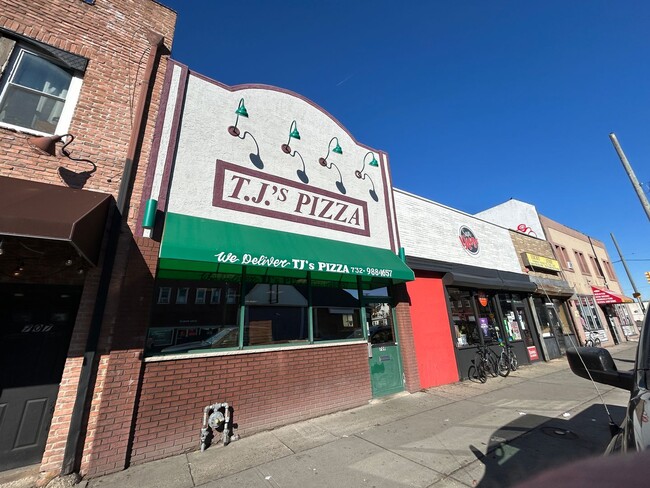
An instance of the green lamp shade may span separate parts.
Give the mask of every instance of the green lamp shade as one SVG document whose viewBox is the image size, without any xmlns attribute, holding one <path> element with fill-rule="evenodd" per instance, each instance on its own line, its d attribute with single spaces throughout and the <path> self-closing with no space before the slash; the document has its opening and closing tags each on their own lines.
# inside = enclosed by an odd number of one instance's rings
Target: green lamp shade
<svg viewBox="0 0 650 488">
<path fill-rule="evenodd" d="M 146 204 L 142 225 L 143 229 L 149 229 L 153 228 L 155 224 L 155 220 L 157 209 L 157 200 L 153 199 L 149 199 Z"/>
<path fill-rule="evenodd" d="M 373 154 L 373 156 L 372 160 L 368 163 L 370 167 L 371 166 L 374 167 L 378 167 L 379 165 L 377 161 Z"/>
<path fill-rule="evenodd" d="M 243 98 L 242 100 L 241 98 L 238 108 L 235 113 L 240 116 L 248 118 L 248 113 L 245 107 Z"/>
<path fill-rule="evenodd" d="M 342 154 L 343 153 L 342 149 L 338 143 L 337 141 L 336 147 L 331 150 L 334 152 L 338 154 Z"/>
<path fill-rule="evenodd" d="M 297 129 L 298 128 L 294 128 L 291 132 L 290 134 L 290 138 L 293 138 L 299 140 L 301 139 L 300 135 Z"/>
</svg>

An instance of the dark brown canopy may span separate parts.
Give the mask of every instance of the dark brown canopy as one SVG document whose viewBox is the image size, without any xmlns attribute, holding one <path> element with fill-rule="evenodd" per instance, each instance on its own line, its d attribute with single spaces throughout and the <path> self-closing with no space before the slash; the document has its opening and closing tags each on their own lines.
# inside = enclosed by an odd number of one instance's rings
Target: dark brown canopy
<svg viewBox="0 0 650 488">
<path fill-rule="evenodd" d="M 89 263 L 97 264 L 109 208 L 113 199 L 111 195 L 18 179 L 0 176 L 0 235 L 27 237 L 53 240 L 68 241 Z"/>
</svg>

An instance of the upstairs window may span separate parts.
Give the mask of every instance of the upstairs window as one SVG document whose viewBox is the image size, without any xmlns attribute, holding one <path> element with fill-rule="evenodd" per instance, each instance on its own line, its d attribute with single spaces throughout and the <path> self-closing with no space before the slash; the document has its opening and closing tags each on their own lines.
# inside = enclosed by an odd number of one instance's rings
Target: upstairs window
<svg viewBox="0 0 650 488">
<path fill-rule="evenodd" d="M 0 107 L 0 126 L 42 134 L 62 134 L 67 132 L 81 87 L 81 80 L 77 71 L 58 61 L 55 57 L 45 54 L 25 43 L 17 42 L 7 37 L 2 37 L 0 32 Z"/>
</svg>

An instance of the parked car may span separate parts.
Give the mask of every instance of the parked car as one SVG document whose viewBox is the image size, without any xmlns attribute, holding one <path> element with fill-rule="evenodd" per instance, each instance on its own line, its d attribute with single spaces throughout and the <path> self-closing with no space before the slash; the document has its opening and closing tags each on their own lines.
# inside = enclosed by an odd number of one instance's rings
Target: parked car
<svg viewBox="0 0 650 488">
<path fill-rule="evenodd" d="M 221 330 L 217 333 L 203 340 L 189 342 L 167 347 L 161 350 L 162 353 L 167 353 L 184 352 L 189 350 L 215 348 L 234 347 L 238 345 L 238 327 L 229 327 Z"/>
<path fill-rule="evenodd" d="M 572 371 L 580 377 L 630 391 L 630 398 L 627 406 L 625 418 L 620 426 L 613 426 L 612 431 L 613 437 L 605 453 L 643 451 L 650 447 L 650 326 L 650 311 L 645 316 L 644 323 L 637 348 L 634 368 L 629 371 L 619 371 L 616 366 L 609 351 L 605 349 L 596 347 L 582 347 L 572 348 L 567 351 L 567 358 Z"/>
</svg>

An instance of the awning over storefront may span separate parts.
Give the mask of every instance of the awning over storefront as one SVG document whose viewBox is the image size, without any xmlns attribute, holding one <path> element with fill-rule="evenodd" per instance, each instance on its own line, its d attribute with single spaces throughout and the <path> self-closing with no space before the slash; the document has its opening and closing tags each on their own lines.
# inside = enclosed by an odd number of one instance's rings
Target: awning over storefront
<svg viewBox="0 0 650 488">
<path fill-rule="evenodd" d="M 414 274 L 399 257 L 389 250 L 319 238 L 177 214 L 167 213 L 160 253 L 158 277 L 176 279 L 214 279 L 221 275 L 240 276 L 244 269 L 248 277 L 300 279 L 305 278 L 309 272 L 313 281 L 337 282 L 342 286 L 356 287 L 358 276 L 364 288 L 414 280 Z"/>
<path fill-rule="evenodd" d="M 446 273 L 443 278 L 443 284 L 450 286 L 454 286 L 500 290 L 524 292 L 534 292 L 537 286 L 529 280 L 527 276 L 523 275 L 519 278 L 515 273 L 511 273 L 494 270 L 485 270 L 485 272 L 480 272 L 476 274 L 469 274 L 455 271 Z"/>
<path fill-rule="evenodd" d="M 633 303 L 634 301 L 633 299 L 616 293 L 610 290 L 594 286 L 591 286 L 592 292 L 597 304 L 601 305 L 608 304 Z"/>
<path fill-rule="evenodd" d="M 5 177 L 0 178 L 0 235 L 26 237 L 70 242 L 80 255 L 95 266 L 97 264 L 109 208 L 113 197 L 106 194 Z"/>
<path fill-rule="evenodd" d="M 546 295 L 562 297 L 570 297 L 576 292 L 566 281 L 562 280 L 545 278 L 537 276 L 530 276 L 531 280 L 537 284 L 537 293 Z"/>
</svg>

